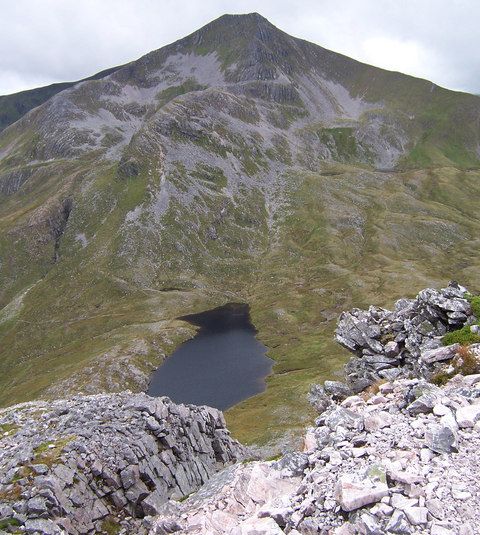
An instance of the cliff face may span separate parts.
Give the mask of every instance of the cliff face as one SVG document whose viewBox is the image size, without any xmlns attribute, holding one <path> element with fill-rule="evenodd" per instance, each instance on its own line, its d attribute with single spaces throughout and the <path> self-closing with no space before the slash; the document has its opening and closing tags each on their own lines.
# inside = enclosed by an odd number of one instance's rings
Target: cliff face
<svg viewBox="0 0 480 535">
<path fill-rule="evenodd" d="M 122 394 L 81 397 L 50 403 L 35 402 L 9 408 L 0 412 L 0 524 L 2 528 L 21 526 L 28 533 L 60 533 L 62 529 L 71 534 L 80 534 L 107 531 L 110 524 L 115 531 L 124 524 L 132 534 L 141 530 L 141 522 L 136 520 L 156 513 L 168 498 L 181 499 L 197 489 L 219 469 L 241 458 L 245 449 L 229 436 L 222 414 L 216 409 L 172 404 L 168 398 L 152 398 L 127 392 Z"/>
</svg>

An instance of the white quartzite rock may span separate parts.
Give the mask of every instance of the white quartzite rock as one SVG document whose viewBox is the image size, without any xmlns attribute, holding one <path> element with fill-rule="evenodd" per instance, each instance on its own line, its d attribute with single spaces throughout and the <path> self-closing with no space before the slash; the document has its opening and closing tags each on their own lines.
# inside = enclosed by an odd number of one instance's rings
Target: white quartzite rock
<svg viewBox="0 0 480 535">
<path fill-rule="evenodd" d="M 377 482 L 373 482 L 368 479 L 361 481 L 356 481 L 350 476 L 344 476 L 338 483 L 334 493 L 337 501 L 343 510 L 349 512 L 369 504 L 376 503 L 389 494 L 387 483 Z"/>
<path fill-rule="evenodd" d="M 456 418 L 458 425 L 462 428 L 466 428 L 473 427 L 478 420 L 480 420 L 480 404 L 473 404 L 475 405 L 470 405 L 459 408 L 456 412 Z"/>
</svg>

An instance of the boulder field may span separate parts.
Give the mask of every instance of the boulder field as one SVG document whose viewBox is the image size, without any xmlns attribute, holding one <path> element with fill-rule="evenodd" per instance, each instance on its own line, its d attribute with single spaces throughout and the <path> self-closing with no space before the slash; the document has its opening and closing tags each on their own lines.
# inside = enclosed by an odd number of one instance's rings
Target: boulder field
<svg viewBox="0 0 480 535">
<path fill-rule="evenodd" d="M 473 535 L 479 533 L 480 517 L 480 496 L 478 489 L 480 462 L 477 453 L 480 446 L 480 374 L 464 377 L 458 376 L 441 388 L 419 379 L 402 379 L 382 384 L 378 392 L 367 398 L 353 395 L 340 402 L 332 401 L 305 435 L 304 451 L 288 454 L 275 461 L 238 464 L 216 476 L 199 492 L 181 503 L 169 501 L 153 523 L 152 532 L 158 535 L 177 534 L 288 535 L 381 535 L 386 534 Z"/>
</svg>

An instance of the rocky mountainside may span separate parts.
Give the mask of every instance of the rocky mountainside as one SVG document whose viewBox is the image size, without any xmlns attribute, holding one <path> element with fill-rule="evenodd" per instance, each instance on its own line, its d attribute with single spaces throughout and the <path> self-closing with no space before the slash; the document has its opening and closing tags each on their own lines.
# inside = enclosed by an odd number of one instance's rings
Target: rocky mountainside
<svg viewBox="0 0 480 535">
<path fill-rule="evenodd" d="M 310 418 L 305 396 L 311 383 L 330 377 L 348 357 L 332 343 L 333 321 L 341 310 L 374 302 L 387 306 L 398 297 L 458 276 L 472 288 L 479 287 L 478 253 L 480 222 L 476 200 L 480 191 L 480 97 L 445 90 L 429 82 L 371 67 L 283 33 L 258 14 L 221 17 L 189 36 L 95 80 L 84 81 L 55 95 L 0 132 L 0 402 L 4 405 L 40 397 L 60 397 L 70 393 L 145 389 L 152 369 L 183 340 L 192 335 L 192 327 L 174 318 L 232 301 L 248 301 L 259 337 L 277 362 L 265 393 L 234 407 L 226 416 L 236 436 L 248 441 L 267 441 L 292 429 L 301 429 Z"/>
<path fill-rule="evenodd" d="M 18 93 L 0 96 L 0 132 L 18 120 L 24 115 L 34 108 L 42 104 L 58 93 L 75 85 L 83 81 L 100 79 L 119 69 L 114 67 L 98 73 L 92 76 L 76 82 L 69 82 L 57 83 L 46 86 L 28 90 L 22 91 Z"/>
<path fill-rule="evenodd" d="M 216 476 L 200 491 L 181 503 L 168 502 L 153 523 L 152 534 L 271 535 L 387 535 L 473 535 L 478 533 L 479 511 L 478 481 L 480 466 L 476 453 L 480 443 L 480 407 L 478 403 L 480 375 L 458 377 L 442 389 L 418 380 L 399 380 L 382 384 L 378 393 L 367 398 L 352 395 L 339 404 L 334 402 L 322 413 L 306 436 L 304 452 L 288 454 L 278 461 L 260 461 L 237 465 Z"/>
</svg>

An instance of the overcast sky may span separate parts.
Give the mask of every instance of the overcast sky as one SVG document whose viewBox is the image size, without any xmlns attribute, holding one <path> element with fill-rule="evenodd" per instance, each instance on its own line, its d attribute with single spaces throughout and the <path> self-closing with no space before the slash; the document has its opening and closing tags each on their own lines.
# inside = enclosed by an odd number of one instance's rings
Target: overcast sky
<svg viewBox="0 0 480 535">
<path fill-rule="evenodd" d="M 243 13 L 257 11 L 284 31 L 367 63 L 429 79 L 448 88 L 480 93 L 480 1 L 473 0 L 251 0 L 3 0 L 0 21 L 0 95 L 59 81 L 77 80 L 109 67 L 127 62 L 186 35 L 224 13 Z"/>
</svg>

